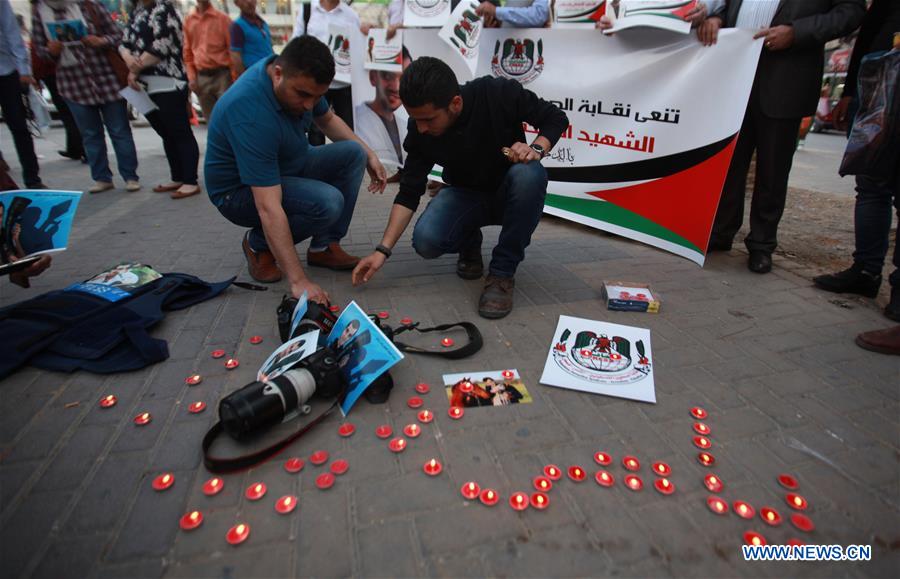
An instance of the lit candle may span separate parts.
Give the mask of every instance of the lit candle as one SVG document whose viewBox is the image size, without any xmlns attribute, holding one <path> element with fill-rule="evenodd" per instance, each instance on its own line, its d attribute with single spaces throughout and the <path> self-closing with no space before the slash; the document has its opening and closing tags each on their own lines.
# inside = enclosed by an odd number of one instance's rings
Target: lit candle
<svg viewBox="0 0 900 579">
<path fill-rule="evenodd" d="M 421 428 L 416 424 L 410 424 L 404 427 L 403 431 L 405 435 L 411 438 L 415 438 L 419 436 L 421 432 Z"/>
<path fill-rule="evenodd" d="M 226 369 L 231 370 L 238 367 L 239 366 L 239 362 L 237 359 L 233 358 L 229 358 L 225 363 L 225 365 Z"/>
<path fill-rule="evenodd" d="M 102 398 L 99 403 L 100 407 L 106 409 L 115 406 L 117 402 L 117 399 L 115 395 L 110 394 Z"/>
<path fill-rule="evenodd" d="M 585 479 L 586 475 L 584 469 L 577 465 L 573 465 L 568 468 L 568 474 L 569 478 L 575 482 L 581 482 Z"/>
<path fill-rule="evenodd" d="M 695 422 L 693 425 L 693 430 L 699 434 L 705 436 L 710 436 L 711 430 L 705 423 L 699 422 Z"/>
<path fill-rule="evenodd" d="M 775 510 L 770 507 L 762 507 L 759 512 L 762 519 L 765 523 L 771 526 L 779 526 L 782 522 L 782 518 L 780 514 Z"/>
<path fill-rule="evenodd" d="M 805 498 L 797 494 L 793 493 L 787 493 L 785 499 L 788 505 L 792 508 L 799 511 L 806 510 L 808 506 L 808 504 Z"/>
<path fill-rule="evenodd" d="M 714 456 L 709 453 L 705 452 L 700 452 L 697 458 L 701 465 L 706 467 L 710 467 L 715 464 L 715 460 Z"/>
<path fill-rule="evenodd" d="M 755 510 L 749 503 L 742 501 L 734 501 L 733 506 L 734 512 L 740 517 L 748 520 L 753 518 L 755 514 Z"/>
<path fill-rule="evenodd" d="M 296 457 L 292 457 L 287 460 L 284 464 L 285 470 L 290 473 L 295 473 L 300 472 L 303 468 L 305 464 L 302 458 Z"/>
<path fill-rule="evenodd" d="M 390 450 L 396 453 L 402 452 L 406 447 L 406 440 L 402 438 L 394 438 L 389 442 L 389 446 Z"/>
<path fill-rule="evenodd" d="M 157 491 L 163 491 L 168 489 L 175 483 L 174 475 L 170 473 L 166 473 L 156 477 L 152 483 L 152 488 Z"/>
<path fill-rule="evenodd" d="M 693 407 L 690 411 L 691 416 L 692 416 L 698 420 L 703 420 L 707 418 L 708 414 L 703 408 L 699 407 Z"/>
<path fill-rule="evenodd" d="M 459 386 L 459 390 L 464 393 L 470 393 L 474 390 L 474 386 L 472 382 L 467 380 L 468 381 L 463 381 Z"/>
<path fill-rule="evenodd" d="M 760 534 L 753 531 L 747 531 L 744 535 L 744 540 L 747 545 L 759 546 L 763 546 L 767 544 L 766 539 Z"/>
<path fill-rule="evenodd" d="M 423 405 L 423 401 L 420 397 L 415 396 L 408 398 L 407 404 L 410 408 L 415 409 L 419 408 Z"/>
<path fill-rule="evenodd" d="M 405 317 L 400 320 L 401 325 L 412 325 L 413 323 L 413 319 L 409 317 Z"/>
<path fill-rule="evenodd" d="M 415 387 L 416 392 L 420 393 L 421 394 L 425 394 L 429 392 L 430 388 L 428 384 L 426 383 L 418 383 Z"/>
<path fill-rule="evenodd" d="M 317 476 L 315 482 L 316 486 L 321 490 L 326 490 L 330 488 L 334 485 L 335 480 L 335 476 L 330 472 L 326 472 Z"/>
<path fill-rule="evenodd" d="M 791 515 L 790 519 L 793 525 L 799 530 L 805 532 L 812 532 L 815 527 L 811 519 L 805 515 L 799 513 L 795 513 Z"/>
<path fill-rule="evenodd" d="M 499 495 L 492 489 L 484 489 L 480 496 L 480 500 L 484 505 L 488 506 L 492 506 L 496 505 L 499 499 Z"/>
<path fill-rule="evenodd" d="M 207 406 L 205 402 L 201 401 L 197 401 L 189 405 L 188 409 L 189 413 L 195 414 L 203 412 Z"/>
<path fill-rule="evenodd" d="M 529 504 L 529 499 L 528 495 L 522 492 L 514 492 L 509 499 L 509 503 L 512 508 L 517 511 L 522 511 L 528 508 Z"/>
<path fill-rule="evenodd" d="M 432 422 L 434 417 L 433 413 L 428 410 L 423 410 L 418 413 L 417 417 L 419 421 L 425 424 Z"/>
<path fill-rule="evenodd" d="M 604 487 L 612 487 L 614 483 L 614 477 L 608 472 L 604 470 L 599 470 L 595 475 L 595 481 L 600 485 Z"/>
<path fill-rule="evenodd" d="M 623 456 L 622 463 L 625 469 L 631 471 L 638 471 L 640 468 L 640 464 L 639 460 L 632 456 Z"/>
<path fill-rule="evenodd" d="M 355 430 L 355 426 L 351 423 L 344 423 L 339 427 L 338 432 L 341 437 L 348 437 L 354 434 Z"/>
<path fill-rule="evenodd" d="M 777 477 L 778 482 L 781 486 L 789 490 L 796 490 L 799 486 L 798 482 L 796 478 L 790 475 L 786 474 L 782 474 Z"/>
<path fill-rule="evenodd" d="M 473 481 L 470 481 L 461 486 L 461 493 L 465 498 L 469 500 L 473 500 L 479 497 L 480 492 L 480 488 L 478 484 Z"/>
<path fill-rule="evenodd" d="M 375 431 L 377 437 L 383 439 L 390 437 L 393 433 L 392 427 L 389 425 L 382 425 L 377 427 Z"/>
<path fill-rule="evenodd" d="M 547 495 L 541 492 L 532 493 L 530 501 L 531 506 L 539 510 L 545 510 L 549 505 L 549 499 Z"/>
<path fill-rule="evenodd" d="M 215 477 L 208 480 L 204 483 L 203 489 L 203 493 L 208 496 L 213 496 L 219 493 L 223 490 L 224 486 L 222 479 Z"/>
<path fill-rule="evenodd" d="M 257 345 L 263 342 L 263 337 L 258 335 L 255 335 L 250 337 L 249 342 L 254 345 Z"/>
<path fill-rule="evenodd" d="M 711 441 L 707 438 L 703 436 L 693 436 L 693 444 L 698 448 L 705 450 L 711 448 Z"/>
<path fill-rule="evenodd" d="M 225 356 L 226 352 L 225 350 L 221 349 L 217 349 L 213 351 L 212 350 L 211 357 L 214 359 L 219 359 Z"/>
<path fill-rule="evenodd" d="M 348 471 L 349 467 L 349 462 L 343 459 L 339 459 L 330 464 L 330 471 L 335 475 L 342 475 Z"/>
<path fill-rule="evenodd" d="M 440 462 L 433 458 L 424 464 L 423 469 L 426 474 L 430 476 L 436 476 L 442 472 L 442 466 Z"/>
<path fill-rule="evenodd" d="M 259 482 L 250 485 L 245 491 L 245 496 L 248 500 L 255 501 L 260 499 L 266 494 L 267 490 L 265 483 Z"/>
<path fill-rule="evenodd" d="M 594 459 L 596 463 L 603 466 L 607 466 L 611 464 L 612 458 L 608 453 L 602 452 L 595 452 Z"/>
<path fill-rule="evenodd" d="M 386 311 L 380 311 L 379 313 L 378 311 L 377 317 L 380 319 L 388 319 L 389 317 L 389 313 Z"/>
<path fill-rule="evenodd" d="M 550 465 L 544 466 L 544 473 L 550 480 L 555 481 L 559 480 L 561 477 L 561 470 L 555 465 Z"/>
<path fill-rule="evenodd" d="M 275 506 L 275 510 L 280 514 L 287 514 L 292 512 L 296 507 L 298 503 L 297 497 L 290 495 L 285 495 L 276 501 Z"/>
<path fill-rule="evenodd" d="M 724 486 L 720 478 L 713 474 L 711 474 L 704 477 L 704 486 L 711 492 L 717 493 L 722 491 Z"/>
<path fill-rule="evenodd" d="M 462 407 L 455 406 L 448 408 L 448 415 L 453 419 L 458 420 L 462 418 L 464 414 L 464 410 Z"/>
<path fill-rule="evenodd" d="M 198 374 L 194 374 L 189 376 L 185 379 L 185 383 L 191 386 L 199 384 L 202 380 L 202 376 Z"/>
<path fill-rule="evenodd" d="M 655 481 L 654 484 L 655 489 L 662 494 L 667 495 L 672 495 L 675 491 L 675 485 L 666 478 L 660 478 Z"/>
<path fill-rule="evenodd" d="M 322 450 L 317 450 L 312 453 L 309 459 L 311 463 L 317 466 L 324 464 L 328 460 L 329 456 L 329 452 Z"/>
<path fill-rule="evenodd" d="M 504 370 L 502 373 L 502 377 L 507 380 L 509 380 L 513 379 L 515 375 L 514 371 L 510 370 Z"/>
<path fill-rule="evenodd" d="M 709 496 L 707 499 L 707 504 L 710 510 L 716 514 L 721 515 L 725 515 L 728 511 L 728 503 L 716 496 Z"/>
<path fill-rule="evenodd" d="M 203 521 L 203 517 L 201 512 L 196 510 L 182 516 L 180 520 L 180 527 L 182 530 L 189 531 L 195 529 L 201 525 Z"/>
<path fill-rule="evenodd" d="M 634 475 L 627 475 L 624 480 L 627 487 L 631 490 L 636 492 L 642 490 L 643 486 L 643 482 L 638 476 Z"/>
<path fill-rule="evenodd" d="M 533 485 L 536 490 L 542 492 L 546 492 L 552 489 L 552 483 L 548 477 L 542 476 L 538 476 L 533 479 Z"/>
<path fill-rule="evenodd" d="M 145 412 L 136 416 L 133 421 L 136 425 L 141 426 L 148 424 L 152 421 L 152 417 L 150 413 Z"/>
<path fill-rule="evenodd" d="M 238 524 L 231 528 L 226 535 L 227 542 L 233 545 L 237 545 L 243 542 L 248 538 L 250 530 L 249 525 L 243 524 Z"/>
<path fill-rule="evenodd" d="M 655 474 L 662 477 L 667 477 L 671 475 L 671 467 L 667 463 L 663 462 L 656 462 L 652 464 L 652 469 Z"/>
<path fill-rule="evenodd" d="M 454 341 L 452 338 L 446 337 L 441 340 L 441 345 L 444 347 L 451 347 L 454 345 Z"/>
</svg>

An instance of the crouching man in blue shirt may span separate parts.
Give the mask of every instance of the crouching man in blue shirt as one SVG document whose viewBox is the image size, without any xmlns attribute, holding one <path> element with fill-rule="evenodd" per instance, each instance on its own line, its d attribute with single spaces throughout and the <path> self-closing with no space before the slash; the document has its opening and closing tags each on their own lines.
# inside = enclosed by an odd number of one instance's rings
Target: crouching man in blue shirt
<svg viewBox="0 0 900 579">
<path fill-rule="evenodd" d="M 262 282 L 277 282 L 285 275 L 296 298 L 306 291 L 311 300 L 322 302 L 328 298 L 323 289 L 306 276 L 294 245 L 311 236 L 306 264 L 338 270 L 352 270 L 360 259 L 347 254 L 338 243 L 347 233 L 365 169 L 371 177 L 370 192 L 384 192 L 387 174 L 376 156 L 328 106 L 323 97 L 336 72 L 329 48 L 312 36 L 302 36 L 291 41 L 279 56 L 271 56 L 251 67 L 220 99 L 210 119 L 205 162 L 205 179 L 210 199 L 224 217 L 239 226 L 250 228 L 243 238 L 242 246 L 251 277 Z M 313 121 L 334 143 L 313 148 L 307 141 L 307 131 Z"/>
</svg>

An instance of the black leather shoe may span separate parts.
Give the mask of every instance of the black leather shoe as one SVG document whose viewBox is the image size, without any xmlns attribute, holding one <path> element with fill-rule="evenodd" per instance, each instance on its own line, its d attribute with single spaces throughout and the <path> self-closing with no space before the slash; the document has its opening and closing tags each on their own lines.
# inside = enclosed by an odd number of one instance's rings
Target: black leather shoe
<svg viewBox="0 0 900 579">
<path fill-rule="evenodd" d="M 484 272 L 484 268 L 483 259 L 481 253 L 481 247 L 483 238 L 480 230 L 474 235 L 470 245 L 459 253 L 457 265 L 457 274 L 460 278 L 468 280 L 480 279 Z"/>
<path fill-rule="evenodd" d="M 877 296 L 883 276 L 866 272 L 860 264 L 855 263 L 848 269 L 832 274 L 818 276 L 812 279 L 816 287 L 823 290 L 836 293 L 850 293 L 872 298 Z"/>
<path fill-rule="evenodd" d="M 764 274 L 770 272 L 772 268 L 772 263 L 771 254 L 763 251 L 755 250 L 749 252 L 748 269 L 755 273 Z"/>
<path fill-rule="evenodd" d="M 890 301 L 884 309 L 884 314 L 887 318 L 900 323 L 900 288 L 896 287 L 892 287 Z"/>
</svg>

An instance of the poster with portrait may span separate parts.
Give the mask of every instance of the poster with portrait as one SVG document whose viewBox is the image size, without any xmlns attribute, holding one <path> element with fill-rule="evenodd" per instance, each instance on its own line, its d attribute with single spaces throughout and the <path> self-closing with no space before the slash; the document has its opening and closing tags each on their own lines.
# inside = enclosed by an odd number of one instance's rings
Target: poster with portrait
<svg viewBox="0 0 900 579">
<path fill-rule="evenodd" d="M 85 23 L 82 19 L 70 19 L 68 20 L 58 20 L 50 22 L 45 25 L 48 36 L 50 40 L 57 41 L 66 44 L 80 44 L 83 37 L 87 34 Z"/>
<path fill-rule="evenodd" d="M 364 68 L 368 70 L 379 70 L 402 74 L 403 67 L 402 48 L 403 50 L 402 30 L 398 30 L 390 40 L 386 39 L 387 29 L 369 29 L 366 41 Z"/>
<path fill-rule="evenodd" d="M 261 382 L 272 379 L 289 370 L 302 360 L 316 351 L 318 342 L 319 330 L 313 330 L 284 343 L 269 356 L 259 369 L 257 375 L 257 380 Z"/>
<path fill-rule="evenodd" d="M 405 0 L 404 5 L 403 24 L 405 28 L 424 27 L 440 27 L 444 25 L 449 17 L 451 12 L 451 4 L 450 0 Z"/>
<path fill-rule="evenodd" d="M 475 407 L 499 407 L 533 402 L 532 396 L 528 391 L 517 370 L 508 369 L 493 371 L 477 371 L 442 375 L 443 382 L 450 407 L 468 408 Z"/>
<path fill-rule="evenodd" d="M 329 24 L 328 30 L 329 32 L 328 46 L 334 59 L 335 65 L 335 75 L 334 80 L 339 82 L 352 83 L 351 64 L 351 49 L 353 30 L 332 24 Z"/>
</svg>

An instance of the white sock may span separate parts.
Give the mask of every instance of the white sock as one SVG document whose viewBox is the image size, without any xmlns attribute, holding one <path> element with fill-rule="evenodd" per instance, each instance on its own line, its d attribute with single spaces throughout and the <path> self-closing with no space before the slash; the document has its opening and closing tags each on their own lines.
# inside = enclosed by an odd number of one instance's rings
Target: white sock
<svg viewBox="0 0 900 579">
<path fill-rule="evenodd" d="M 322 247 L 319 247 L 315 248 L 311 247 L 309 248 L 309 252 L 314 253 L 323 252 L 327 250 L 329 248 L 326 246 Z"/>
</svg>

